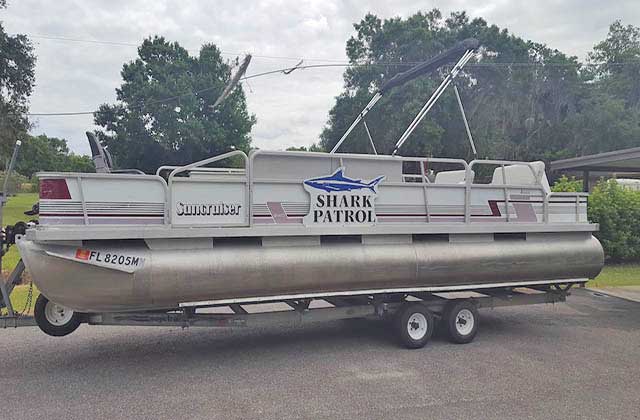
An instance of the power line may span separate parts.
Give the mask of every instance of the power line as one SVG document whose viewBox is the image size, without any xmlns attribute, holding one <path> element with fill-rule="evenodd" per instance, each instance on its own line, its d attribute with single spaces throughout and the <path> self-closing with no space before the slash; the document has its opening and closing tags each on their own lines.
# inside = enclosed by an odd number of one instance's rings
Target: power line
<svg viewBox="0 0 640 420">
<path fill-rule="evenodd" d="M 139 107 L 168 102 L 182 98 L 195 95 L 209 91 L 218 88 L 216 87 L 209 87 L 206 88 L 160 99 L 148 101 L 137 106 Z M 33 113 L 26 113 L 27 116 L 41 117 L 46 116 L 68 116 L 91 115 L 100 111 L 79 111 L 77 112 L 67 112 Z M 242 81 L 273 74 L 282 73 L 285 71 L 291 70 L 291 67 L 288 67 L 279 69 L 267 71 L 243 77 L 239 79 Z M 294 69 L 320 68 L 325 67 L 343 67 L 349 65 L 341 64 L 315 64 L 317 65 L 298 66 Z"/>
<path fill-rule="evenodd" d="M 84 39 L 64 37 L 44 35 L 39 35 L 23 34 L 29 38 L 51 40 L 84 43 L 100 44 L 107 45 L 122 46 L 137 47 L 137 44 L 121 42 L 113 41 L 107 41 L 88 39 Z"/>
<path fill-rule="evenodd" d="M 378 61 L 375 63 L 363 63 L 355 64 L 346 62 L 342 59 L 315 58 L 299 56 L 294 57 L 288 56 L 279 56 L 252 54 L 253 58 L 259 58 L 279 60 L 300 60 L 331 63 L 350 65 L 395 65 L 406 66 L 419 64 L 422 62 L 406 61 Z M 117 46 L 138 47 L 138 44 L 125 42 L 78 38 L 56 36 L 23 34 L 30 38 L 83 43 L 99 44 Z M 498 63 L 493 62 L 489 63 L 481 63 L 471 64 L 467 65 L 479 67 L 486 66 L 531 66 L 560 67 L 584 67 L 599 66 L 602 64 L 592 63 L 540 63 L 520 62 Z M 633 64 L 640 64 L 640 59 L 632 61 L 613 63 L 608 63 L 607 66 L 617 66 Z M 245 54 L 236 52 L 220 51 L 221 54 L 226 55 L 238 56 Z"/>
<path fill-rule="evenodd" d="M 300 57 L 293 57 L 258 55 L 254 55 L 254 57 L 273 59 L 292 60 L 324 61 L 328 64 L 321 64 L 297 65 L 293 67 L 287 67 L 246 76 L 241 78 L 242 81 L 273 74 L 282 73 L 287 74 L 294 70 L 303 69 L 338 67 L 379 67 L 402 66 L 413 66 L 421 63 L 406 61 L 380 61 L 373 63 L 349 63 L 342 60 L 319 59 Z M 597 65 L 592 63 L 541 63 L 519 62 L 502 63 L 498 62 L 479 62 L 467 65 L 468 68 L 497 67 L 567 67 L 584 68 Z M 44 35 L 27 35 L 29 37 L 42 39 L 118 46 L 137 47 L 137 44 L 124 42 L 64 37 Z M 146 102 L 133 107 L 134 109 L 155 104 L 168 102 L 182 98 L 192 96 L 212 90 L 217 87 L 210 87 L 185 93 Z M 41 112 L 27 113 L 26 116 L 35 117 L 92 115 L 100 111 L 77 111 L 75 112 Z M 606 64 L 610 66 L 618 66 L 632 64 L 640 64 L 640 60 L 634 61 Z M 221 51 L 221 54 L 232 55 L 242 55 L 240 54 Z"/>
<path fill-rule="evenodd" d="M 416 63 L 409 63 L 405 62 L 393 64 L 383 63 L 359 64 L 340 63 L 324 64 L 312 64 L 308 65 L 282 68 L 249 75 L 241 78 L 240 80 L 244 81 L 255 78 L 275 74 L 284 73 L 293 69 L 308 69 L 319 68 L 342 67 L 372 67 L 381 66 L 388 67 L 393 65 L 400 66 L 412 66 Z M 550 66 L 575 67 L 580 67 L 584 65 L 576 64 L 550 63 L 549 64 L 527 63 L 475 63 L 465 66 L 469 68 L 494 67 L 509 67 L 513 66 L 520 67 L 546 67 Z M 195 95 L 216 89 L 217 87 L 214 86 L 206 88 L 160 99 L 151 100 L 133 107 L 133 109 L 156 104 L 168 102 Z M 69 116 L 92 115 L 100 111 L 56 112 L 45 112 L 27 113 L 26 116 L 37 117 L 62 116 Z M 640 60 L 638 61 L 619 63 L 612 63 L 612 65 L 617 65 L 640 64 Z"/>
<path fill-rule="evenodd" d="M 125 42 L 113 41 L 107 41 L 92 39 L 75 38 L 67 37 L 44 35 L 39 35 L 23 34 L 29 38 L 59 41 L 64 41 L 80 43 L 85 43 L 116 46 L 136 47 L 140 46 L 138 44 Z M 253 57 L 258 58 L 282 60 L 299 60 L 303 57 L 276 56 L 264 55 L 252 55 Z M 329 62 L 344 62 L 344 60 L 335 59 L 303 58 L 308 61 Z M 225 51 L 220 51 L 221 54 L 235 56 L 243 55 L 244 53 L 231 52 Z"/>
<path fill-rule="evenodd" d="M 93 114 L 99 111 L 81 111 L 79 112 L 67 112 L 39 113 L 28 113 L 24 115 L 34 117 L 55 116 L 67 116 L 88 115 Z"/>
</svg>

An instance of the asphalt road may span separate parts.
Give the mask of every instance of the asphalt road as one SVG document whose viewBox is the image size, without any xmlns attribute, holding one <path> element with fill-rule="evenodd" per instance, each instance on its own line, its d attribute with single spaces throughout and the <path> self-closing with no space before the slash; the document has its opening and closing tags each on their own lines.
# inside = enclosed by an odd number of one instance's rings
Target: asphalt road
<svg viewBox="0 0 640 420">
<path fill-rule="evenodd" d="M 483 310 L 480 331 L 473 344 L 453 345 L 438 336 L 420 351 L 399 348 L 381 323 L 369 321 L 341 321 L 291 329 L 274 328 L 228 332 L 204 329 L 96 327 L 84 326 L 67 338 L 51 338 L 34 328 L 0 331 L 0 419 L 122 419 L 129 418 L 170 419 L 293 418 L 326 419 L 447 418 L 640 418 L 640 304 L 608 296 L 595 296 L 587 290 L 576 290 L 565 304 Z"/>
</svg>

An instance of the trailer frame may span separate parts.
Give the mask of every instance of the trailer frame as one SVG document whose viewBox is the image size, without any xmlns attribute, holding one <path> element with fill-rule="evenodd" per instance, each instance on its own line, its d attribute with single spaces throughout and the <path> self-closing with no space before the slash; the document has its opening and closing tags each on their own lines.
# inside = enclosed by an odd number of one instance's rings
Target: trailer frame
<svg viewBox="0 0 640 420">
<path fill-rule="evenodd" d="M 451 299 L 441 297 L 431 293 L 415 292 L 405 294 L 418 300 L 399 300 L 397 295 L 350 296 L 348 300 L 332 297 L 310 299 L 329 302 L 334 307 L 308 308 L 308 301 L 270 301 L 257 303 L 208 305 L 193 307 L 183 307 L 179 310 L 174 310 L 165 312 L 151 311 L 89 314 L 87 320 L 89 325 L 148 326 L 201 327 L 237 328 L 241 327 L 294 326 L 302 326 L 310 323 L 359 318 L 382 318 L 392 314 L 404 303 L 410 302 L 422 304 L 437 315 L 441 314 L 445 306 Z M 573 283 L 569 283 L 563 287 L 526 287 L 502 289 L 480 289 L 467 291 L 487 296 L 463 298 L 475 304 L 478 309 L 565 302 Z M 290 306 L 291 310 L 251 313 L 244 307 L 266 303 L 284 303 Z M 234 314 L 219 314 L 197 313 L 196 309 L 229 307 Z M 516 289 L 528 289 L 539 293 L 526 293 Z M 367 304 L 356 304 L 366 300 Z"/>
<path fill-rule="evenodd" d="M 94 326 L 150 326 L 187 328 L 194 327 L 223 328 L 227 329 L 272 327 L 276 326 L 299 327 L 313 323 L 360 318 L 373 319 L 396 319 L 402 312 L 402 308 L 419 306 L 432 313 L 435 320 L 439 321 L 448 317 L 446 308 L 457 302 L 467 302 L 477 309 L 492 309 L 501 307 L 518 306 L 537 304 L 552 304 L 564 302 L 570 294 L 570 290 L 575 284 L 583 285 L 586 279 L 577 279 L 566 283 L 467 290 L 435 293 L 418 291 L 402 293 L 342 296 L 331 296 L 281 300 L 277 299 L 253 302 L 235 303 L 205 304 L 194 306 L 184 306 L 173 309 L 130 312 L 113 312 L 82 314 L 82 323 Z M 38 325 L 33 316 L 17 315 L 0 317 L 0 329 L 34 326 Z M 254 312 L 256 305 L 273 304 L 286 304 L 290 309 Z M 224 308 L 228 313 L 204 313 L 199 311 Z M 461 297 L 440 296 L 444 294 L 449 295 L 472 294 L 473 296 Z M 310 307 L 319 303 L 322 307 Z"/>
</svg>

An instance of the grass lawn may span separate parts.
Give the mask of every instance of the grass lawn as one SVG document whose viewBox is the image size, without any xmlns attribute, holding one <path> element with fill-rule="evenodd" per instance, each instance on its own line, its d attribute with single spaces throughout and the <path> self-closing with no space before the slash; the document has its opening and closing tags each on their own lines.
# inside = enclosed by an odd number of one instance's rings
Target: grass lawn
<svg viewBox="0 0 640 420">
<path fill-rule="evenodd" d="M 14 224 L 19 221 L 28 221 L 38 216 L 26 216 L 23 212 L 31 209 L 33 205 L 38 201 L 38 193 L 21 193 L 9 198 L 3 210 L 2 226 Z M 19 259 L 18 247 L 12 246 L 9 251 L 2 259 L 2 266 L 4 274 L 4 282 L 8 275 L 15 267 Z M 24 307 L 28 291 L 28 285 L 17 286 L 12 294 L 11 299 L 15 310 L 21 311 Z M 34 292 L 33 303 L 37 297 L 38 290 L 34 288 Z M 6 309 L 2 309 L 4 314 Z"/>
<path fill-rule="evenodd" d="M 36 216 L 26 216 L 23 212 L 31 209 L 33 205 L 38 201 L 38 193 L 21 193 L 9 198 L 3 210 L 2 226 L 11 225 L 19 221 L 27 221 L 38 217 Z M 18 250 L 14 245 L 3 258 L 2 263 L 2 267 L 5 274 L 13 270 L 19 259 Z"/>
<path fill-rule="evenodd" d="M 627 264 L 614 264 L 606 265 L 598 276 L 593 280 L 587 283 L 587 287 L 605 287 L 628 286 L 640 286 L 640 264 L 636 263 L 635 264 L 629 263 Z"/>
<path fill-rule="evenodd" d="M 14 310 L 18 312 L 24 311 L 29 289 L 29 285 L 20 285 L 16 286 L 11 295 L 11 300 Z M 33 294 L 31 307 L 27 313 L 33 314 L 33 309 L 36 300 L 39 294 L 37 287 L 34 284 L 33 289 Z M 6 308 L 3 308 L 0 312 L 3 316 L 7 314 Z"/>
</svg>

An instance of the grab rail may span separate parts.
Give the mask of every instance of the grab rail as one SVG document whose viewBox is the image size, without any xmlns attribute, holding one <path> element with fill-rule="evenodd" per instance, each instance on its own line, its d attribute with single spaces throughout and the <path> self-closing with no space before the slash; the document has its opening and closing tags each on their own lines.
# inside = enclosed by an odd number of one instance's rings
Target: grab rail
<svg viewBox="0 0 640 420">
<path fill-rule="evenodd" d="M 34 175 L 38 178 L 45 177 L 49 179 L 71 179 L 75 180 L 77 184 L 82 212 L 83 224 L 90 225 L 88 210 L 85 198 L 85 191 L 84 180 L 91 179 L 120 179 L 125 180 L 130 179 L 138 181 L 143 180 L 158 183 L 162 186 L 164 201 L 164 216 L 163 221 L 166 225 L 167 203 L 166 198 L 169 193 L 169 189 L 167 183 L 162 177 L 155 175 L 143 175 L 127 173 L 88 173 L 66 172 L 38 172 Z"/>
<path fill-rule="evenodd" d="M 549 223 L 549 202 L 552 197 L 570 197 L 575 199 L 575 220 L 577 223 L 580 222 L 580 197 L 588 197 L 589 193 L 579 192 L 549 192 L 545 197 L 543 203 L 544 208 L 543 217 L 543 223 Z"/>
<path fill-rule="evenodd" d="M 337 153 L 331 154 L 312 152 L 287 152 L 258 150 L 248 156 L 242 151 L 233 151 L 182 166 L 172 166 L 166 165 L 158 169 L 157 174 L 167 170 L 171 170 L 166 180 L 158 175 L 51 173 L 38 174 L 50 178 L 62 177 L 76 180 L 78 187 L 84 225 L 91 223 L 85 199 L 86 187 L 82 182 L 87 179 L 144 179 L 162 184 L 164 212 L 163 225 L 170 226 L 174 225 L 173 214 L 174 186 L 178 176 L 185 172 L 197 172 L 236 175 L 231 179 L 223 176 L 220 182 L 230 182 L 244 185 L 245 215 L 235 223 L 224 226 L 253 226 L 254 208 L 253 198 L 256 184 L 272 183 L 277 184 L 300 184 L 306 177 L 305 163 L 298 162 L 299 171 L 281 171 L 272 177 L 268 167 L 263 165 L 259 167 L 261 173 L 257 176 L 254 160 L 261 156 L 304 157 L 323 160 L 328 163 L 317 166 L 335 170 L 337 166 L 344 166 L 345 161 L 361 160 L 387 162 L 399 162 L 400 174 L 394 175 L 394 179 L 389 179 L 383 184 L 389 188 L 406 187 L 419 189 L 407 191 L 422 191 L 426 222 L 430 222 L 432 218 L 428 204 L 437 205 L 437 192 L 448 188 L 453 192 L 457 205 L 462 207 L 457 190 L 464 194 L 464 223 L 471 223 L 472 190 L 502 189 L 506 211 L 504 216 L 508 223 L 511 219 L 508 209 L 513 198 L 513 190 L 520 190 L 524 193 L 540 192 L 542 200 L 542 220 L 537 223 L 550 223 L 550 202 L 555 197 L 569 197 L 575 202 L 575 222 L 579 223 L 584 215 L 582 198 L 589 195 L 585 193 L 573 193 L 549 192 L 547 185 L 543 183 L 543 171 L 535 167 L 535 163 L 529 162 L 498 160 L 475 160 L 469 163 L 460 159 L 348 154 Z M 435 184 L 429 180 L 425 166 L 428 163 L 441 163 L 458 165 L 464 169 L 464 182 Z M 502 168 L 502 183 L 490 184 L 474 184 L 472 177 L 474 167 L 479 165 L 496 165 Z M 521 185 L 509 184 L 506 176 L 505 167 L 512 165 L 522 165 L 528 167 L 532 174 L 535 182 Z M 205 165 L 239 156 L 243 159 L 244 168 L 210 168 Z M 419 163 L 420 173 L 402 173 L 403 162 Z M 216 177 L 195 179 L 194 182 L 216 182 Z M 182 183 L 190 178 L 179 178 Z"/>
<path fill-rule="evenodd" d="M 549 208 L 549 203 L 551 198 L 555 196 L 561 196 L 574 198 L 575 202 L 575 221 L 580 222 L 580 197 L 588 197 L 588 193 L 554 192 L 548 192 L 542 182 L 544 171 L 537 171 L 533 164 L 536 162 L 511 161 L 503 160 L 473 160 L 469 165 L 472 169 L 474 165 L 483 164 L 500 166 L 502 170 L 502 182 L 505 199 L 505 205 L 507 208 L 509 204 L 508 189 L 518 188 L 518 186 L 507 184 L 505 166 L 521 165 L 529 168 L 536 182 L 535 188 L 540 190 L 543 197 L 543 223 L 550 223 Z M 507 210 L 507 221 L 509 221 L 509 214 Z"/>
<path fill-rule="evenodd" d="M 245 169 L 237 168 L 218 168 L 198 167 L 200 168 L 191 169 L 190 172 L 205 172 L 227 174 L 235 174 L 242 175 L 246 174 Z M 176 169 L 182 168 L 182 166 L 170 165 L 163 165 L 156 170 L 156 175 L 160 177 L 162 172 L 171 170 L 172 171 Z"/>
</svg>

